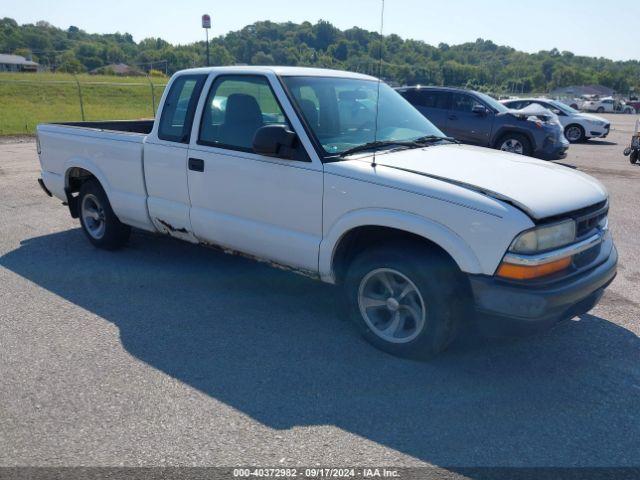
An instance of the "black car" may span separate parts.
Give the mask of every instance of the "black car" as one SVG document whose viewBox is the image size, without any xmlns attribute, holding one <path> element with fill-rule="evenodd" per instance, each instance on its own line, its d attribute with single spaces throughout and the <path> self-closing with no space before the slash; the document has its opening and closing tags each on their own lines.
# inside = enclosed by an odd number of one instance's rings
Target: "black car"
<svg viewBox="0 0 640 480">
<path fill-rule="evenodd" d="M 570 143 L 565 139 L 562 127 L 554 116 L 539 112 L 527 114 L 509 109 L 488 95 L 479 92 L 460 89 L 440 87 L 416 87 L 398 87 L 399 93 L 427 118 L 446 134 L 465 143 L 494 148 L 514 153 L 550 160 L 565 158 Z"/>
</svg>

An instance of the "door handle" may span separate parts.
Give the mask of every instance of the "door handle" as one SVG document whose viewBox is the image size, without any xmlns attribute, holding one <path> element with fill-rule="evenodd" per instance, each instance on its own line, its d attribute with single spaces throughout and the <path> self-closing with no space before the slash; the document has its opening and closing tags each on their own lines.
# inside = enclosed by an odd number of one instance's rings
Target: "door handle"
<svg viewBox="0 0 640 480">
<path fill-rule="evenodd" d="M 458 117 L 455 115 L 453 114 L 448 116 L 449 120 L 457 120 Z"/>
<path fill-rule="evenodd" d="M 189 170 L 195 171 L 198 172 L 204 172 L 204 160 L 195 158 L 189 158 L 188 161 L 188 166 Z"/>
</svg>

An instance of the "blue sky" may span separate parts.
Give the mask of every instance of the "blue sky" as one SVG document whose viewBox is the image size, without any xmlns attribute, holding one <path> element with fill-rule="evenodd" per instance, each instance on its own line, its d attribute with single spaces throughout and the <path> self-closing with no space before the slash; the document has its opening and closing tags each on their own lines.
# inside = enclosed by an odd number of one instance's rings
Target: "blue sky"
<svg viewBox="0 0 640 480">
<path fill-rule="evenodd" d="M 581 55 L 600 56 L 616 59 L 640 59 L 640 32 L 637 27 L 640 16 L 640 2 L 636 0 L 615 0 L 609 3 L 598 0 L 541 0 L 522 2 L 511 0 L 451 0 L 447 1 L 411 0 L 386 0 L 385 33 L 395 33 L 405 38 L 419 39 L 435 45 L 441 42 L 456 44 L 482 38 L 529 52 L 552 49 L 569 50 Z M 200 25 L 201 13 L 210 13 L 213 22 L 211 34 L 217 35 L 238 29 L 257 20 L 296 21 L 324 19 L 343 29 L 354 25 L 373 30 L 379 29 L 380 0 L 227 0 L 222 2 L 198 0 L 103 0 L 99 2 L 70 0 L 2 0 L 3 6 L 0 16 L 10 16 L 22 24 L 44 20 L 63 28 L 73 25 L 94 33 L 130 32 L 136 40 L 152 36 L 161 37 L 173 43 L 189 43 L 204 37 Z"/>
</svg>

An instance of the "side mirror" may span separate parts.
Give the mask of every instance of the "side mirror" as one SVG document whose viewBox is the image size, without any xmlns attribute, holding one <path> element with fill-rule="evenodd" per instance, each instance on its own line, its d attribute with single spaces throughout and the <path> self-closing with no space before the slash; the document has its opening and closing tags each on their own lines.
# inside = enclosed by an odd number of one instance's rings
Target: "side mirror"
<svg viewBox="0 0 640 480">
<path fill-rule="evenodd" d="M 293 148 L 297 139 L 296 133 L 291 131 L 284 125 L 268 125 L 258 129 L 255 134 L 253 141 L 253 149 L 255 153 L 267 156 L 283 158 L 293 158 Z"/>
<path fill-rule="evenodd" d="M 488 114 L 488 112 L 487 108 L 481 105 L 477 105 L 477 104 L 473 106 L 472 111 L 475 114 L 480 116 L 484 116 Z"/>
</svg>

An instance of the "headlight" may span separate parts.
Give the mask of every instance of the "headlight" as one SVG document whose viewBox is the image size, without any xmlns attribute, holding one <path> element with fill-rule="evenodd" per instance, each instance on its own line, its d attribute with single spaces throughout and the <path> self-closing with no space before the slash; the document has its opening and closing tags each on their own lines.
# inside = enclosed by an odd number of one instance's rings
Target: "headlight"
<svg viewBox="0 0 640 480">
<path fill-rule="evenodd" d="M 576 235 L 576 225 L 574 220 L 568 220 L 551 225 L 539 227 L 520 234 L 513 242 L 510 248 L 511 252 L 517 253 L 532 254 L 561 247 L 569 244 L 575 241 Z"/>
<path fill-rule="evenodd" d="M 559 223 L 535 228 L 518 235 L 511 245 L 496 273 L 500 277 L 516 280 L 529 280 L 543 277 L 566 270 L 572 264 L 572 256 L 547 256 L 544 252 L 561 248 L 576 241 L 576 225 L 574 220 L 568 220 Z"/>
<path fill-rule="evenodd" d="M 539 128 L 541 128 L 546 125 L 550 125 L 559 124 L 559 121 L 556 121 L 553 117 L 549 117 L 541 118 L 537 116 L 530 116 L 526 118 L 527 121 L 532 122 Z"/>
</svg>

